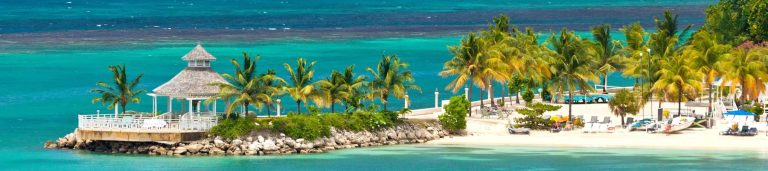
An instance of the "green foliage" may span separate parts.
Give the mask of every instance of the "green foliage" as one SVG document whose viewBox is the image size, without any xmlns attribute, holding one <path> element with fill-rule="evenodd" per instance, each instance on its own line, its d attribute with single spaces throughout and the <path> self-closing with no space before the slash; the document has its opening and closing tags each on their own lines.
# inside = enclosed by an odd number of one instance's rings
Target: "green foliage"
<svg viewBox="0 0 768 171">
<path fill-rule="evenodd" d="M 526 104 L 526 108 L 515 110 L 519 113 L 525 116 L 520 118 L 515 118 L 516 127 L 531 128 L 529 129 L 543 130 L 547 129 L 551 127 L 552 122 L 541 117 L 544 112 L 560 110 L 561 106 L 557 106 L 540 103 L 536 103 L 532 104 L 528 103 L 530 104 Z"/>
<path fill-rule="evenodd" d="M 551 93 L 549 91 L 549 86 L 548 84 L 544 84 L 544 86 L 542 88 L 542 92 L 540 92 L 542 99 L 546 98 L 547 97 L 551 98 Z"/>
<path fill-rule="evenodd" d="M 529 88 L 528 87 L 522 95 L 522 97 L 526 103 L 532 103 L 534 96 L 534 92 Z"/>
<path fill-rule="evenodd" d="M 446 112 L 438 117 L 438 118 L 443 127 L 450 132 L 455 133 L 462 130 L 466 128 L 466 116 L 470 106 L 470 102 L 462 95 L 460 96 L 454 96 L 450 98 L 449 104 L 444 106 Z"/>
<path fill-rule="evenodd" d="M 420 87 L 414 83 L 413 73 L 409 70 L 407 70 L 409 64 L 400 60 L 398 56 L 394 54 L 390 55 L 383 55 L 375 69 L 369 67 L 365 69 L 372 75 L 372 81 L 369 83 L 369 87 L 373 96 L 382 102 L 383 108 L 386 112 L 388 101 L 390 96 L 400 99 L 404 98 L 407 93 L 407 90 L 412 90 L 421 91 Z"/>
<path fill-rule="evenodd" d="M 96 82 L 99 88 L 95 88 L 90 91 L 101 95 L 92 99 L 92 103 L 100 102 L 103 104 L 109 104 L 107 108 L 111 109 L 117 106 L 115 105 L 120 105 L 122 112 L 125 113 L 126 109 L 126 105 L 130 102 L 136 103 L 140 102 L 140 95 L 145 93 L 147 91 L 144 89 L 135 89 L 143 75 L 144 74 L 140 74 L 131 81 L 129 82 L 127 77 L 125 65 L 115 65 L 107 67 L 113 73 L 114 84 L 110 85 L 105 82 Z"/>
<path fill-rule="evenodd" d="M 285 133 L 287 136 L 295 138 L 303 138 L 311 140 L 325 136 L 330 136 L 330 126 L 322 123 L 320 117 L 316 115 L 289 115 L 288 117 L 276 118 L 273 121 L 274 129 L 279 132 Z"/>
<path fill-rule="evenodd" d="M 640 106 L 635 94 L 625 89 L 621 89 L 613 98 L 608 104 L 612 111 L 616 116 L 620 116 L 622 121 L 622 125 L 624 125 L 624 117 L 629 114 L 631 115 L 635 115 L 639 112 Z"/>
<path fill-rule="evenodd" d="M 740 44 L 746 40 L 750 40 L 756 42 L 760 42 L 768 40 L 768 1 L 762 0 L 721 0 L 718 4 L 710 5 L 706 10 L 706 22 L 703 27 L 704 29 L 715 32 L 719 35 L 718 40 L 735 45 Z"/>
<path fill-rule="evenodd" d="M 764 113 L 763 104 L 762 104 L 757 103 L 752 106 L 749 106 L 745 107 L 745 110 L 753 113 L 757 115 L 758 116 L 762 115 Z M 756 118 L 758 118 L 757 116 Z"/>
<path fill-rule="evenodd" d="M 254 123 L 254 118 L 244 117 L 246 118 L 231 118 L 220 120 L 218 124 L 209 130 L 209 134 L 219 136 L 226 138 L 235 138 L 249 134 L 253 129 L 258 128 Z"/>
</svg>

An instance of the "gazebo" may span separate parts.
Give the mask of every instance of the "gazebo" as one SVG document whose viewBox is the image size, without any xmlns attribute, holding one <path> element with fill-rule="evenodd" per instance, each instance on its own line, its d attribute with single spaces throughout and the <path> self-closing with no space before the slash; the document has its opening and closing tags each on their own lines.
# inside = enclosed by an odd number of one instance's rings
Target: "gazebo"
<svg viewBox="0 0 768 171">
<path fill-rule="evenodd" d="M 229 83 L 209 66 L 216 58 L 208 52 L 198 43 L 193 49 L 180 59 L 187 62 L 187 67 L 177 74 L 170 80 L 156 88 L 148 95 L 152 97 L 153 106 L 151 115 L 135 114 L 110 115 L 98 114 L 78 115 L 78 136 L 83 139 L 118 141 L 139 141 L 172 142 L 193 141 L 204 137 L 207 131 L 218 123 L 216 104 L 217 99 L 213 99 L 212 103 L 202 103 L 219 93 L 219 87 L 211 85 L 211 83 Z M 168 111 L 158 116 L 157 96 L 164 96 L 168 98 Z M 180 110 L 173 111 L 173 99 L 182 99 Z M 187 106 L 185 111 L 185 101 Z"/>
<path fill-rule="evenodd" d="M 147 94 L 153 98 L 153 113 L 158 114 L 157 96 L 168 96 L 168 111 L 162 115 L 168 115 L 165 117 L 170 117 L 174 114 L 187 115 L 185 114 L 208 115 L 215 115 L 217 111 L 216 109 L 217 103 L 215 98 L 211 105 L 202 102 L 219 93 L 219 87 L 211 85 L 211 83 L 223 83 L 227 84 L 229 83 L 210 67 L 212 61 L 217 59 L 209 53 L 198 43 L 193 49 L 180 59 L 187 62 L 187 67 L 167 82 L 154 89 L 152 93 Z M 184 99 L 181 103 L 180 111 L 173 111 L 173 99 Z M 187 103 L 187 110 L 184 110 L 185 100 Z"/>
</svg>

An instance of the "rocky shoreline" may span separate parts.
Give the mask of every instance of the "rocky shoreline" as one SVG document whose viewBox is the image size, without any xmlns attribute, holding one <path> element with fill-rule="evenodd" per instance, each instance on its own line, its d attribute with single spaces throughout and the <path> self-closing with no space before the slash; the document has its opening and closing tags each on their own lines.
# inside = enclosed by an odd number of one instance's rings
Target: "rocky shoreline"
<svg viewBox="0 0 768 171">
<path fill-rule="evenodd" d="M 96 141 L 79 139 L 75 132 L 68 134 L 54 142 L 46 142 L 44 147 L 50 149 L 70 149 L 106 153 L 144 154 L 153 155 L 192 155 L 196 156 L 219 155 L 266 155 L 304 153 L 317 153 L 340 149 L 387 145 L 421 143 L 441 138 L 449 135 L 448 131 L 444 130 L 437 121 L 425 121 L 423 122 L 404 122 L 394 127 L 371 131 L 355 132 L 332 129 L 330 137 L 319 138 L 314 140 L 296 139 L 288 137 L 281 133 L 251 133 L 251 135 L 234 139 L 226 139 L 219 137 L 211 137 L 196 141 L 166 144 L 154 142 L 131 142 L 109 141 Z"/>
</svg>

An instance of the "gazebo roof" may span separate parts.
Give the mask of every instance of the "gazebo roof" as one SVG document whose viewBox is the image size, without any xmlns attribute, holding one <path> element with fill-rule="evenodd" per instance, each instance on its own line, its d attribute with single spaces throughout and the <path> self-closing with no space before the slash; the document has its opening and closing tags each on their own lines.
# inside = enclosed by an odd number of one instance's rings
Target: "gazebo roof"
<svg viewBox="0 0 768 171">
<path fill-rule="evenodd" d="M 209 84 L 212 83 L 218 82 L 223 83 L 229 83 L 210 67 L 187 67 L 175 76 L 169 81 L 161 85 L 153 90 L 154 93 L 163 96 L 186 97 L 212 96 L 219 93 L 220 88 Z"/>
<path fill-rule="evenodd" d="M 200 43 L 198 43 L 195 48 L 192 49 L 192 50 L 182 57 L 182 60 L 188 61 L 197 60 L 216 60 L 216 58 L 205 50 Z"/>
<path fill-rule="evenodd" d="M 203 97 L 212 96 L 218 94 L 220 89 L 216 86 L 210 85 L 212 83 L 224 83 L 228 84 L 228 82 L 210 67 L 206 66 L 200 67 L 190 67 L 188 66 L 167 82 L 154 89 L 153 93 L 161 96 L 182 97 Z M 195 48 L 182 58 L 185 60 L 197 60 L 216 59 L 211 55 L 210 55 L 199 43 Z"/>
</svg>

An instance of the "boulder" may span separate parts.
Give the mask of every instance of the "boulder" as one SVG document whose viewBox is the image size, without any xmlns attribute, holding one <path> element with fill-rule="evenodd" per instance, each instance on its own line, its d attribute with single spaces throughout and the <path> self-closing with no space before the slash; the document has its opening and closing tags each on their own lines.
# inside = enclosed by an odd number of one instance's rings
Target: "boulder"
<svg viewBox="0 0 768 171">
<path fill-rule="evenodd" d="M 250 144 L 249 144 L 247 149 L 253 151 L 257 151 L 261 149 L 262 148 L 262 144 L 258 142 L 254 142 Z"/>
<path fill-rule="evenodd" d="M 265 140 L 263 136 L 259 135 L 257 138 L 257 139 L 259 143 L 263 143 L 264 141 Z"/>
<path fill-rule="evenodd" d="M 183 154 L 187 152 L 187 149 L 183 147 L 178 147 L 172 152 L 175 154 Z"/>
<path fill-rule="evenodd" d="M 196 153 L 200 151 L 204 146 L 200 144 L 191 144 L 184 147 L 185 148 L 191 153 Z"/>
<path fill-rule="evenodd" d="M 262 145 L 262 149 L 265 151 L 272 151 L 280 149 L 280 147 L 276 146 L 274 142 L 275 141 L 269 140 L 265 140 L 265 141 Z"/>
<path fill-rule="evenodd" d="M 234 139 L 236 140 L 232 140 L 231 145 L 233 145 L 238 146 L 242 144 L 242 140 L 238 139 Z"/>
</svg>

